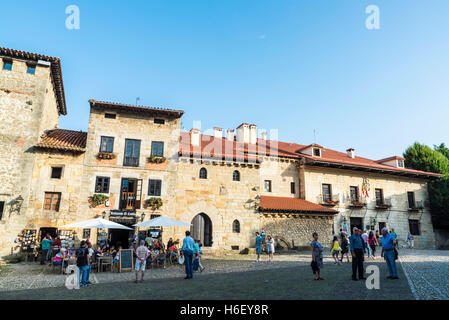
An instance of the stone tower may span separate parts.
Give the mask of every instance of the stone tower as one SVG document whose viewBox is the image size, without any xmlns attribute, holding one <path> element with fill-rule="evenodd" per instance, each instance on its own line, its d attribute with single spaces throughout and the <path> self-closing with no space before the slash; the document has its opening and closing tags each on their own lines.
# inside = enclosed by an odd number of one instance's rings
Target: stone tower
<svg viewBox="0 0 449 320">
<path fill-rule="evenodd" d="M 25 216 L 30 200 L 30 192 L 33 166 L 36 158 L 34 148 L 42 134 L 47 130 L 57 128 L 59 116 L 67 113 L 61 69 L 60 59 L 43 55 L 4 48 L 0 46 L 0 193 L 0 253 L 5 255 L 11 248 L 15 235 L 25 227 L 26 221 Z"/>
</svg>

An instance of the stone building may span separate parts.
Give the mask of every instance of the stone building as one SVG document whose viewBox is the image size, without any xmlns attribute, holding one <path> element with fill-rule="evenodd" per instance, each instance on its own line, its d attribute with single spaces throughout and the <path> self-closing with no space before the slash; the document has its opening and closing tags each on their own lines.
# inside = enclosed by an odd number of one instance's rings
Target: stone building
<svg viewBox="0 0 449 320">
<path fill-rule="evenodd" d="M 340 229 L 350 229 L 354 226 L 375 231 L 383 227 L 395 228 L 402 241 L 411 230 L 419 247 L 434 247 L 434 235 L 427 203 L 427 180 L 438 179 L 439 175 L 404 168 L 403 158 L 395 157 L 376 161 L 356 156 L 353 148 L 344 153 L 328 149 L 317 144 L 305 145 L 278 141 L 275 137 L 271 139 L 254 124 L 243 123 L 234 130 L 215 127 L 212 134 L 205 134 L 195 127 L 187 133 L 179 128 L 183 110 L 166 109 L 90 100 L 90 115 L 87 133 L 57 128 L 59 114 L 67 114 L 59 59 L 0 47 L 3 64 L 0 73 L 0 177 L 2 182 L 0 186 L 0 255 L 19 249 L 16 236 L 24 229 L 34 229 L 40 234 L 48 232 L 55 235 L 63 225 L 100 216 L 129 226 L 161 215 L 192 223 L 191 231 L 194 237 L 203 241 L 206 251 L 239 250 L 254 246 L 254 231 L 272 235 L 281 247 L 305 246 L 310 241 L 312 232 L 318 231 L 322 243 L 329 244 L 332 234 Z M 130 233 L 126 231 L 108 231 L 75 230 L 75 240 L 88 237 L 93 241 L 107 238 L 114 244 L 120 243 L 127 248 Z M 185 228 L 163 228 L 163 241 L 171 237 L 182 239 Z"/>
</svg>

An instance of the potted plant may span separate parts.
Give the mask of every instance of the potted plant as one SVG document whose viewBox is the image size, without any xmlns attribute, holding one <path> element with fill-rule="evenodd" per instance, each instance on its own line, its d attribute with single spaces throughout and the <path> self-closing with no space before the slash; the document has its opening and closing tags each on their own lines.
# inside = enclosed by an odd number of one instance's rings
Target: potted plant
<svg viewBox="0 0 449 320">
<path fill-rule="evenodd" d="M 97 154 L 97 158 L 100 159 L 115 159 L 116 157 L 117 156 L 113 153 L 109 152 L 100 152 Z"/>
<path fill-rule="evenodd" d="M 148 162 L 153 163 L 162 163 L 166 161 L 166 158 L 162 156 L 158 156 L 150 155 L 152 156 L 148 157 Z"/>
<path fill-rule="evenodd" d="M 156 210 L 160 208 L 163 204 L 162 199 L 160 198 L 153 197 L 146 200 L 147 207 L 151 207 L 154 210 Z"/>
<path fill-rule="evenodd" d="M 106 202 L 109 198 L 110 197 L 103 194 L 94 194 L 91 198 L 91 207 L 97 207 L 97 206 L 102 204 Z"/>
</svg>

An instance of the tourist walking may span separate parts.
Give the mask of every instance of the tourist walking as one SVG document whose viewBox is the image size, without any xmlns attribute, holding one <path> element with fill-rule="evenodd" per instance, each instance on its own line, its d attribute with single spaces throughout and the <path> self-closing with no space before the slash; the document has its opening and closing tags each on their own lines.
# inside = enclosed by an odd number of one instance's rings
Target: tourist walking
<svg viewBox="0 0 449 320">
<path fill-rule="evenodd" d="M 382 251 L 381 255 L 385 260 L 387 264 L 388 270 L 390 275 L 386 279 L 399 279 L 398 277 L 396 265 L 395 261 L 396 259 L 396 254 L 395 250 L 396 242 L 393 235 L 388 232 L 387 228 L 383 228 L 381 231 L 382 235 L 381 244 L 382 242 Z"/>
<path fill-rule="evenodd" d="M 314 280 L 324 280 L 320 275 L 320 271 L 323 266 L 323 247 L 319 241 L 318 240 L 318 233 L 314 232 L 312 236 L 313 236 L 313 241 L 311 242 L 312 260 L 311 265 L 314 276 Z"/>
<path fill-rule="evenodd" d="M 365 248 L 364 242 L 361 236 L 361 231 L 356 227 L 353 228 L 353 233 L 350 238 L 350 249 L 352 256 L 352 280 L 356 281 L 366 279 L 364 276 L 363 264 Z M 359 278 L 357 280 L 357 270 Z"/>
<path fill-rule="evenodd" d="M 186 236 L 183 240 L 182 251 L 182 253 L 185 258 L 185 263 L 186 277 L 183 279 L 192 279 L 193 277 L 193 262 L 194 244 L 194 240 L 190 235 L 190 231 L 185 231 Z"/>
<path fill-rule="evenodd" d="M 348 237 L 347 239 L 345 232 L 341 233 L 340 245 L 341 249 L 341 257 L 340 262 L 343 263 L 344 256 L 346 255 L 348 264 L 350 262 L 349 259 L 349 244 Z"/>
<path fill-rule="evenodd" d="M 408 248 L 409 248 L 413 249 L 414 247 L 414 239 L 413 235 L 409 232 L 407 238 Z"/>
<path fill-rule="evenodd" d="M 260 256 L 262 249 L 262 241 L 263 239 L 259 232 L 256 232 L 256 237 L 255 241 L 256 247 L 255 246 L 256 252 L 257 257 L 256 262 L 260 262 Z"/>
<path fill-rule="evenodd" d="M 366 229 L 361 236 L 364 242 L 367 254 L 367 257 L 370 258 L 370 247 L 368 243 L 368 232 Z"/>
<path fill-rule="evenodd" d="M 92 247 L 92 244 L 89 242 L 88 244 L 86 240 L 86 242 L 89 256 L 89 261 L 87 275 L 86 282 L 88 285 L 92 284 L 89 279 L 90 279 L 91 267 L 92 262 L 92 258 L 95 252 Z"/>
<path fill-rule="evenodd" d="M 89 254 L 86 242 L 84 241 L 85 240 L 81 241 L 80 246 L 76 251 L 76 259 L 78 270 L 78 277 L 80 282 L 80 286 L 83 287 L 87 286 L 87 276 L 89 264 Z"/>
<path fill-rule="evenodd" d="M 375 254 L 376 250 L 376 246 L 378 246 L 378 241 L 376 237 L 372 231 L 370 231 L 368 238 L 368 244 L 371 249 L 371 253 L 374 260 L 376 258 Z"/>
<path fill-rule="evenodd" d="M 396 248 L 398 248 L 398 234 L 396 233 L 394 228 L 392 228 L 391 231 L 391 235 L 392 235 L 394 240 L 396 240 L 395 245 Z"/>
<path fill-rule="evenodd" d="M 268 235 L 267 238 L 267 250 L 269 257 L 269 261 L 273 261 L 274 255 L 274 249 L 275 251 L 274 244 L 274 239 L 270 236 L 272 235 Z"/>
<path fill-rule="evenodd" d="M 53 241 L 53 240 L 49 234 L 47 233 L 43 240 L 41 242 L 41 251 L 42 249 L 41 255 L 41 259 L 40 264 L 43 265 L 49 259 L 48 257 L 51 252 L 50 250 L 51 244 Z"/>
<path fill-rule="evenodd" d="M 334 259 L 334 264 L 338 264 L 339 265 L 341 264 L 339 260 L 339 255 L 341 251 L 341 249 L 337 236 L 334 236 L 331 250 L 332 256 Z"/>
<path fill-rule="evenodd" d="M 140 270 L 141 272 L 141 278 L 140 282 L 144 282 L 144 273 L 146 266 L 146 261 L 150 254 L 150 252 L 146 246 L 145 245 L 145 240 L 141 239 L 143 240 L 140 240 L 140 245 L 136 250 L 135 272 L 136 276 L 135 283 L 138 283 L 138 274 Z"/>
</svg>

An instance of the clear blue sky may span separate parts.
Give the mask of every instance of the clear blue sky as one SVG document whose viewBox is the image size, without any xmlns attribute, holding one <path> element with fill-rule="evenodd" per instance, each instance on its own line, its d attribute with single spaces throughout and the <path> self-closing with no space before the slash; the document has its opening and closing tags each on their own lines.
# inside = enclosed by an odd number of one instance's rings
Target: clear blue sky
<svg viewBox="0 0 449 320">
<path fill-rule="evenodd" d="M 261 128 L 278 129 L 280 140 L 305 144 L 314 142 L 314 128 L 318 144 L 342 151 L 354 146 L 358 155 L 377 159 L 402 153 L 414 140 L 431 145 L 449 141 L 449 18 L 449 0 L 422 1 L 418 0 L 313 0 L 234 0 L 86 1 L 78 0 L 30 1 L 16 0 L 2 3 L 0 11 L 0 46 L 61 57 L 69 115 L 61 117 L 60 128 L 87 130 L 90 98 L 133 104 L 139 95 L 142 105 L 185 109 L 183 120 L 184 129 L 190 129 L 194 120 L 201 120 L 203 129 L 215 127 L 234 128 L 242 122 L 256 123 Z M 65 8 L 72 4 L 79 5 L 81 18 L 80 30 L 65 29 Z M 380 7 L 380 30 L 365 29 L 366 8 L 370 3 Z"/>
</svg>

